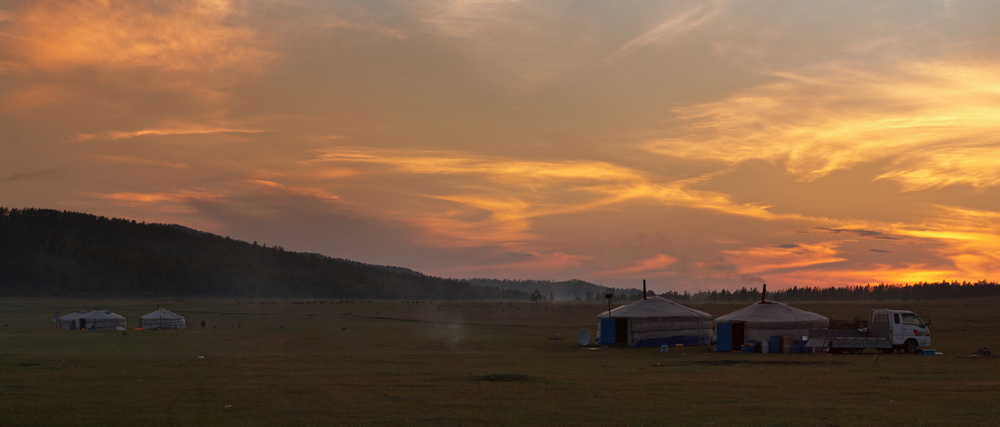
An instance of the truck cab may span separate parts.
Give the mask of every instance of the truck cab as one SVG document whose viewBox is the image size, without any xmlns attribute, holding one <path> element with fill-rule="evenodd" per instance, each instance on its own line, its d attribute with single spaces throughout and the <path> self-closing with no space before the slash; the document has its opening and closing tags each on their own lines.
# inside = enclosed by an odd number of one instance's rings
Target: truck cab
<svg viewBox="0 0 1000 427">
<path fill-rule="evenodd" d="M 930 332 L 928 326 L 931 321 L 922 319 L 912 312 L 904 310 L 875 309 L 870 312 L 868 327 L 871 336 L 883 336 L 892 340 L 892 350 L 901 349 L 908 353 L 915 353 L 917 349 L 929 347 L 931 343 Z"/>
</svg>

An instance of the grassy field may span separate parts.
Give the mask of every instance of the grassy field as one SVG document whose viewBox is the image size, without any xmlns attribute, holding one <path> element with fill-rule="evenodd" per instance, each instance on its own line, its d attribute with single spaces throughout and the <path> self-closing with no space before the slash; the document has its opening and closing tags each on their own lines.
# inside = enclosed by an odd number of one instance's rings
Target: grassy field
<svg viewBox="0 0 1000 427">
<path fill-rule="evenodd" d="M 795 303 L 797 307 L 838 319 L 864 318 L 872 307 L 908 309 L 930 318 L 934 347 L 946 356 L 878 355 L 801 355 L 714 353 L 707 347 L 689 347 L 682 354 L 651 349 L 586 349 L 576 344 L 576 333 L 584 327 L 594 332 L 597 314 L 608 307 L 599 303 L 461 302 L 423 303 L 394 302 L 301 304 L 296 301 L 73 301 L 49 299 L 0 299 L 0 423 L 5 426 L 81 425 L 132 426 L 159 422 L 165 425 L 507 425 L 864 426 L 868 425 L 967 426 L 1000 425 L 1000 359 L 958 358 L 986 345 L 1000 354 L 1000 297 L 974 300 Z M 130 327 L 137 326 L 137 317 L 156 309 L 157 304 L 186 316 L 190 329 L 169 331 L 56 331 L 51 323 L 52 307 L 91 309 L 98 305 L 128 317 Z M 745 307 L 746 303 L 689 305 L 718 316 Z M 204 319 L 208 328 L 194 328 Z"/>
</svg>

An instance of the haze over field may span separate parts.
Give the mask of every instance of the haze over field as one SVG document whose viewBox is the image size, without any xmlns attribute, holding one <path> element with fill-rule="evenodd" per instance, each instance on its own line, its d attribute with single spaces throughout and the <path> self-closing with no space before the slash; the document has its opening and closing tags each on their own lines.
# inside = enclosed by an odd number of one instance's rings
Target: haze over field
<svg viewBox="0 0 1000 427">
<path fill-rule="evenodd" d="M 125 1 L 111 0 L 0 1 L 0 206 L 64 209 L 149 222 L 174 223 L 234 238 L 375 264 L 403 266 L 436 276 L 566 280 L 572 277 L 604 285 L 636 287 L 646 278 L 652 291 L 753 287 L 763 277 L 773 288 L 951 280 L 995 280 L 1000 266 L 1000 174 L 1000 3 L 986 1 L 824 2 L 770 1 L 366 1 L 292 0 L 261 2 L 218 0 Z"/>
</svg>

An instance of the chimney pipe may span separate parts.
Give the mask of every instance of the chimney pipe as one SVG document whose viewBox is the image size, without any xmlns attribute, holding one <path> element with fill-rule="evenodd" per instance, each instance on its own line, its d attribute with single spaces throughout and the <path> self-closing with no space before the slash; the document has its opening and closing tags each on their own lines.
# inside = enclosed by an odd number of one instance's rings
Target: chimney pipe
<svg viewBox="0 0 1000 427">
<path fill-rule="evenodd" d="M 762 294 L 761 303 L 765 303 L 766 299 L 766 283 L 764 283 L 763 286 Z"/>
<path fill-rule="evenodd" d="M 643 298 L 645 301 L 647 293 L 646 286 L 646 281 L 644 278 L 643 283 Z"/>
</svg>

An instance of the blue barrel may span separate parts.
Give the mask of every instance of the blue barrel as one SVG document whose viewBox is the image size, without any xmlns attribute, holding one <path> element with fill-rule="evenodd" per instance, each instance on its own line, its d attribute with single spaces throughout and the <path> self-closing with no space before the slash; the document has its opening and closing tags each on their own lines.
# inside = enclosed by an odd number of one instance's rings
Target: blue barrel
<svg viewBox="0 0 1000 427">
<path fill-rule="evenodd" d="M 749 345 L 742 345 L 741 348 L 741 352 L 744 353 L 754 353 L 755 351 L 755 345 L 751 345 L 747 344 Z"/>
<path fill-rule="evenodd" d="M 773 335 L 769 337 L 769 349 L 771 353 L 782 353 L 782 339 L 781 335 Z"/>
</svg>

